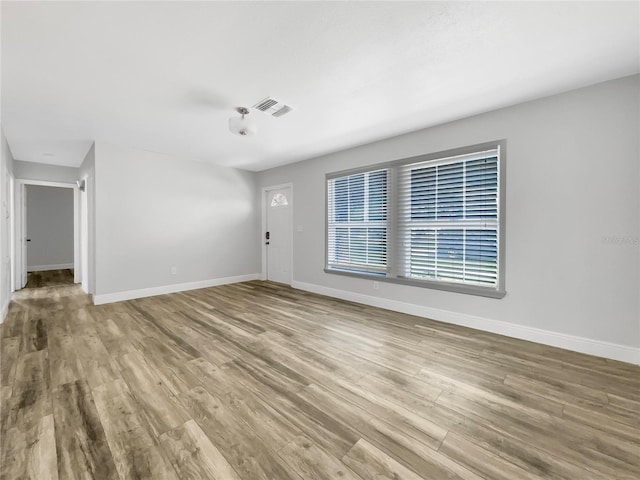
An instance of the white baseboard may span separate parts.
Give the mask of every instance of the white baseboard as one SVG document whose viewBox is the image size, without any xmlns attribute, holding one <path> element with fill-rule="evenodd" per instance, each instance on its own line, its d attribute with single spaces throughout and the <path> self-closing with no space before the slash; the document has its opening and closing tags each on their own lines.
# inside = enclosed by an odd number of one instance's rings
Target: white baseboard
<svg viewBox="0 0 640 480">
<path fill-rule="evenodd" d="M 510 337 L 534 342 L 578 352 L 640 365 L 640 348 L 600 341 L 506 322 L 449 311 L 396 301 L 307 283 L 294 281 L 291 287 L 310 292 L 399 312 L 427 318 L 443 322 L 472 328 Z"/>
<path fill-rule="evenodd" d="M 93 304 L 98 305 L 141 298 L 204 288 L 248 281 L 259 279 L 260 274 L 251 274 L 200 281 L 177 284 L 127 291 L 104 294 L 93 294 Z"/>
<path fill-rule="evenodd" d="M 68 264 L 59 264 L 45 265 L 27 266 L 27 272 L 32 272 L 49 271 L 54 270 L 71 269 L 75 268 L 73 262 Z"/>
</svg>

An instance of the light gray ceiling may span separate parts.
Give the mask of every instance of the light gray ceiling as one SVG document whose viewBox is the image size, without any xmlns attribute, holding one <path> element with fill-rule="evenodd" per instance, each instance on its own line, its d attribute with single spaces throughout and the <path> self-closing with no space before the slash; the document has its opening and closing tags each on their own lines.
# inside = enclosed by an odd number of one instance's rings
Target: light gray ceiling
<svg viewBox="0 0 640 480">
<path fill-rule="evenodd" d="M 2 127 L 16 159 L 77 167 L 94 139 L 243 168 L 260 170 L 551 94 L 639 72 L 639 2 L 82 2 L 1 2 Z M 278 119 L 254 110 L 248 116 L 257 123 L 258 135 L 244 138 L 230 134 L 226 125 L 236 106 L 249 106 L 270 95 L 294 106 L 294 111 Z"/>
</svg>

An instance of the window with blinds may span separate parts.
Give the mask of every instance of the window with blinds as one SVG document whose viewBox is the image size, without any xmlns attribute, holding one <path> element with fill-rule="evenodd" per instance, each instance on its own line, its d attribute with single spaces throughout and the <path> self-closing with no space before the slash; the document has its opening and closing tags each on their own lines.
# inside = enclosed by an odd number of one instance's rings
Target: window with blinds
<svg viewBox="0 0 640 480">
<path fill-rule="evenodd" d="M 386 272 L 387 260 L 387 172 L 385 169 L 338 177 L 328 180 L 327 190 L 328 194 L 328 268 L 357 272 L 381 274 Z"/>
<path fill-rule="evenodd" d="M 399 203 L 400 213 L 398 226 L 403 268 L 400 274 L 406 278 L 434 280 L 493 287 L 498 286 L 498 238 L 499 230 L 498 207 L 498 150 L 492 150 L 464 156 L 399 166 Z"/>
<path fill-rule="evenodd" d="M 503 270 L 504 246 L 503 178 L 506 141 L 500 141 L 401 160 L 359 171 L 327 175 L 327 252 L 326 271 L 366 277 L 372 275 L 382 280 L 500 298 L 505 295 Z"/>
</svg>

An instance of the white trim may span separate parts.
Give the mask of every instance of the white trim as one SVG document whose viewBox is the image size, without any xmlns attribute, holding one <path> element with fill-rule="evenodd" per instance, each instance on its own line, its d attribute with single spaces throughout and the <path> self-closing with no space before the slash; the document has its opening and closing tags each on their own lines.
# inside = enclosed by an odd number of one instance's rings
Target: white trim
<svg viewBox="0 0 640 480">
<path fill-rule="evenodd" d="M 92 177 L 88 175 L 80 179 L 86 184 L 83 192 L 79 191 L 79 223 L 80 255 L 79 282 L 83 290 L 91 295 L 93 286 L 89 275 L 90 268 L 93 269 L 89 262 L 91 245 L 89 241 L 90 237 L 90 229 L 89 194 L 93 195 L 93 191 Z"/>
<path fill-rule="evenodd" d="M 0 310 L 0 325 L 3 323 L 8 313 L 9 306 L 11 301 L 10 298 L 5 301 Z"/>
<path fill-rule="evenodd" d="M 10 267 L 10 274 L 11 278 L 10 283 L 10 292 L 13 293 L 16 289 L 15 272 L 16 268 L 15 259 L 15 242 L 16 238 L 15 229 L 15 191 L 16 181 L 14 175 L 10 174 L 9 176 L 10 180 L 10 205 L 9 203 L 10 219 L 9 231 L 10 237 L 9 247 Z M 4 316 L 0 320 L 1 323 Z"/>
<path fill-rule="evenodd" d="M 71 183 L 46 181 L 23 179 L 16 179 L 17 187 L 14 207 L 17 242 L 14 245 L 14 258 L 20 261 L 19 265 L 16 263 L 15 276 L 15 291 L 24 287 L 22 274 L 26 258 L 25 244 L 26 234 L 26 218 L 22 218 L 26 202 L 25 189 L 27 185 L 43 186 L 65 188 L 69 188 L 73 189 L 74 242 L 74 261 L 72 267 L 63 266 L 59 268 L 74 268 L 74 283 L 78 283 L 81 280 L 80 275 L 80 239 L 79 190 L 77 184 Z M 34 267 L 26 267 L 27 272 L 34 271 L 29 269 Z"/>
<path fill-rule="evenodd" d="M 292 287 L 294 288 L 332 297 L 413 315 L 511 337 L 596 356 L 608 358 L 633 364 L 640 364 L 640 348 L 617 344 L 556 332 L 465 314 L 386 299 L 297 281 L 292 281 Z"/>
<path fill-rule="evenodd" d="M 42 181 L 38 180 L 22 179 L 21 178 L 16 180 L 22 184 L 28 185 L 43 186 L 57 187 L 66 188 L 77 188 L 77 185 L 74 183 L 60 182 Z"/>
<path fill-rule="evenodd" d="M 22 289 L 27 281 L 23 277 L 25 262 L 23 259 L 24 251 L 24 238 L 23 225 L 27 225 L 23 213 L 23 200 L 25 187 L 18 178 L 14 183 L 14 203 L 13 207 L 14 225 L 14 242 L 13 249 L 14 273 L 14 291 Z"/>
<path fill-rule="evenodd" d="M 74 189 L 73 201 L 74 229 L 74 258 L 73 262 L 74 276 L 74 283 L 81 283 L 81 248 L 80 225 L 80 189 L 76 186 Z"/>
<path fill-rule="evenodd" d="M 27 266 L 27 272 L 50 271 L 52 270 L 71 269 L 75 268 L 73 263 L 66 264 L 57 264 L 45 265 Z"/>
<path fill-rule="evenodd" d="M 290 207 L 291 245 L 290 272 L 290 285 L 292 285 L 294 276 L 293 271 L 294 266 L 293 261 L 294 239 L 294 214 L 293 210 L 295 207 L 293 183 L 284 183 L 284 184 L 262 187 L 261 191 L 262 199 L 262 220 L 261 224 L 262 226 L 260 240 L 261 238 L 261 244 L 262 260 L 260 280 L 267 280 L 267 250 L 264 236 L 267 226 L 267 211 L 268 205 L 267 196 L 269 191 L 290 188 L 290 199 L 289 203 Z"/>
<path fill-rule="evenodd" d="M 257 280 L 261 277 L 259 273 L 228 277 L 199 281 L 155 287 L 112 293 L 93 295 L 93 301 L 94 305 L 98 305 L 141 298 L 173 293 L 190 290 L 200 289 L 229 284 Z"/>
</svg>

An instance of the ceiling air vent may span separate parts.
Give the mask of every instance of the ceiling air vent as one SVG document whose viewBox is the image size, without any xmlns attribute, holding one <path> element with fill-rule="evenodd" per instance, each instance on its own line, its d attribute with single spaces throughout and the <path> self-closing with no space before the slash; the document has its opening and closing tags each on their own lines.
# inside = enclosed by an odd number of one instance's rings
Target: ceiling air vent
<svg viewBox="0 0 640 480">
<path fill-rule="evenodd" d="M 276 117 L 280 117 L 291 111 L 293 108 L 289 106 L 280 101 L 270 97 L 267 97 L 253 106 L 253 108 Z"/>
<path fill-rule="evenodd" d="M 271 107 L 273 107 L 279 103 L 277 100 L 270 98 L 267 98 L 253 106 L 257 109 L 264 112 L 268 111 Z"/>
<path fill-rule="evenodd" d="M 277 117 L 283 116 L 284 115 L 292 110 L 292 108 L 291 107 L 287 105 L 284 105 L 279 108 L 280 109 L 272 113 L 272 116 Z"/>
</svg>

